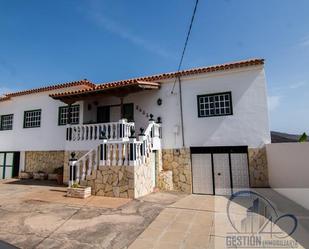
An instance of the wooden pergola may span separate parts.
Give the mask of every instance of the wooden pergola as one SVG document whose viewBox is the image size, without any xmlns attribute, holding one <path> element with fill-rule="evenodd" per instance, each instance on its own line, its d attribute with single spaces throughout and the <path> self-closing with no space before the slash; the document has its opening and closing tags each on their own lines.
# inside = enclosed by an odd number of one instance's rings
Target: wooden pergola
<svg viewBox="0 0 309 249">
<path fill-rule="evenodd" d="M 111 96 L 118 97 L 120 100 L 121 117 L 123 117 L 123 99 L 130 94 L 140 92 L 142 91 L 157 90 L 160 88 L 160 83 L 156 82 L 152 82 L 136 80 L 128 80 L 130 81 L 125 81 L 114 83 L 101 84 L 93 88 L 74 91 L 69 92 L 57 93 L 49 95 L 54 99 L 62 101 L 70 106 L 78 101 L 85 100 L 91 100 L 95 98 L 102 97 Z"/>
</svg>

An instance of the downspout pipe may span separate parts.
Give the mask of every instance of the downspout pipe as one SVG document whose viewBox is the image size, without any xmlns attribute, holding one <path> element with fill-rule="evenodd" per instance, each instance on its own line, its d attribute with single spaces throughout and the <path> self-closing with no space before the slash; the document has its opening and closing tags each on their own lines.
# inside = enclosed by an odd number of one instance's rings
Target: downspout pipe
<svg viewBox="0 0 309 249">
<path fill-rule="evenodd" d="M 180 109 L 181 122 L 181 126 L 182 142 L 182 146 L 184 149 L 185 145 L 184 130 L 183 110 L 182 93 L 182 84 L 180 76 L 178 76 L 179 88 L 179 93 Z"/>
</svg>

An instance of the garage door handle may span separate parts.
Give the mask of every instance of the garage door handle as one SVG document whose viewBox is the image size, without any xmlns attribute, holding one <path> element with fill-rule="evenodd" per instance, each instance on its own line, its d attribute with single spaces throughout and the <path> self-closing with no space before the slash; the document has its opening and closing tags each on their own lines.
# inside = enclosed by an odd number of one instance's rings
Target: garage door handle
<svg viewBox="0 0 309 249">
<path fill-rule="evenodd" d="M 220 173 L 216 174 L 219 176 L 222 174 Z"/>
</svg>

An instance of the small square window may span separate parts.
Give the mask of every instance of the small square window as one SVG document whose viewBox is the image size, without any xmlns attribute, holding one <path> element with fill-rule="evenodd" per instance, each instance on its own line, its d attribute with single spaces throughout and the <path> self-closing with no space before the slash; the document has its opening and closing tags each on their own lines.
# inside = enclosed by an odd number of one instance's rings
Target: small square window
<svg viewBox="0 0 309 249">
<path fill-rule="evenodd" d="M 13 114 L 8 114 L 10 115 L 2 115 L 0 121 L 0 130 L 12 130 L 13 128 Z"/>
<path fill-rule="evenodd" d="M 69 106 L 62 106 L 64 107 L 59 107 L 58 120 L 58 124 L 61 125 L 67 125 L 69 120 Z M 71 108 L 71 124 L 79 124 L 79 120 L 80 106 L 78 105 L 72 105 Z"/>
<path fill-rule="evenodd" d="M 41 110 L 34 110 L 30 111 L 25 111 L 24 114 L 24 128 L 31 128 L 40 127 L 41 123 Z"/>
<path fill-rule="evenodd" d="M 231 92 L 227 92 L 225 93 L 211 94 L 205 95 L 201 95 L 197 96 L 198 98 L 198 111 L 199 117 L 224 116 L 222 115 L 232 115 L 232 101 Z"/>
</svg>

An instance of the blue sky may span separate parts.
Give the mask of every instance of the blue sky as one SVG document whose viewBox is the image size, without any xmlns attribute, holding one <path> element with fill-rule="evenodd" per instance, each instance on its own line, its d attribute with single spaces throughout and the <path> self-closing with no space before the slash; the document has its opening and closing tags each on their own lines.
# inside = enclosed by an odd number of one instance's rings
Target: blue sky
<svg viewBox="0 0 309 249">
<path fill-rule="evenodd" d="M 29 0 L 0 0 L 0 92 L 5 92 L 86 78 L 96 83 L 176 70 L 195 0 L 158 0 L 154 1 L 132 0 L 100 0 L 55 0 L 51 1 Z M 183 68 L 208 65 L 253 57 L 265 58 L 271 121 L 271 129 L 280 131 L 298 133 L 305 131 L 309 132 L 309 14 L 309 0 L 200 0 L 192 33 L 183 64 Z"/>
</svg>

